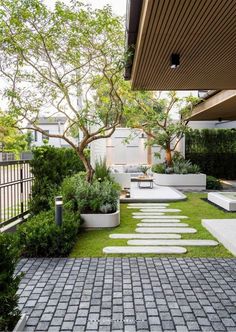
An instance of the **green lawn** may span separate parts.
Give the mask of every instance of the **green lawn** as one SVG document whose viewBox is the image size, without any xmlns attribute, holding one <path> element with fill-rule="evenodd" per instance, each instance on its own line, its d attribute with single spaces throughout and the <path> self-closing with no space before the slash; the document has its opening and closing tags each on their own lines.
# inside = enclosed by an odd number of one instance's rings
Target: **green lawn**
<svg viewBox="0 0 236 332">
<path fill-rule="evenodd" d="M 119 257 L 120 255 L 106 255 L 102 253 L 102 249 L 106 246 L 116 246 L 127 245 L 127 240 L 113 239 L 109 239 L 109 234 L 114 233 L 133 233 L 139 220 L 132 219 L 131 213 L 139 210 L 132 209 L 127 209 L 127 204 L 121 204 L 121 225 L 113 229 L 82 231 L 78 236 L 78 240 L 70 256 L 71 257 Z M 170 203 L 170 208 L 178 208 L 182 210 L 181 215 L 185 215 L 190 218 L 182 221 L 188 223 L 190 227 L 197 229 L 197 234 L 183 234 L 182 239 L 215 239 L 201 224 L 201 219 L 205 219 L 236 218 L 236 213 L 231 213 L 225 212 L 210 204 L 202 200 L 201 198 L 206 198 L 206 194 L 200 193 L 189 193 L 186 201 Z M 209 257 L 213 258 L 220 257 L 229 258 L 234 256 L 225 249 L 221 244 L 215 247 L 186 247 L 188 251 L 186 254 L 178 255 L 139 255 L 122 255 L 124 257 L 192 257 Z"/>
</svg>

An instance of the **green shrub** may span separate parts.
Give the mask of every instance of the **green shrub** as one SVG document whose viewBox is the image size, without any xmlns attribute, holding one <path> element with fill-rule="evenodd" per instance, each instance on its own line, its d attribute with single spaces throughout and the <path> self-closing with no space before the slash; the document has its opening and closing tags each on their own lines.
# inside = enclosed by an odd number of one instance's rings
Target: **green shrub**
<svg viewBox="0 0 236 332">
<path fill-rule="evenodd" d="M 12 235 L 0 233 L 0 331 L 11 331 L 14 327 L 21 316 L 20 311 L 18 308 L 18 298 L 17 291 L 21 276 L 15 276 L 14 274 L 19 255 L 15 239 Z"/>
<path fill-rule="evenodd" d="M 17 233 L 21 250 L 23 256 L 30 257 L 44 257 L 67 256 L 72 249 L 76 241 L 79 227 L 79 215 L 73 212 L 71 208 L 64 205 L 63 210 L 63 222 L 61 227 L 56 225 L 54 219 L 54 212 L 53 210 L 41 212 L 37 215 L 32 217 L 25 223 L 18 228 Z"/>
<path fill-rule="evenodd" d="M 106 161 L 106 160 L 105 158 L 103 159 L 98 160 L 100 161 L 96 161 L 94 170 L 95 172 L 94 176 L 96 179 L 100 179 L 101 181 L 105 181 L 103 180 L 107 179 L 111 180 L 110 174 L 110 170 L 108 166 L 107 168 Z"/>
<path fill-rule="evenodd" d="M 163 163 L 158 163 L 160 164 L 156 164 L 152 166 L 152 171 L 155 173 L 163 174 L 165 173 L 166 165 Z"/>
<path fill-rule="evenodd" d="M 147 173 L 150 167 L 149 167 L 145 165 L 141 165 L 140 167 L 140 171 L 144 174 L 147 175 Z"/>
<path fill-rule="evenodd" d="M 115 212 L 117 209 L 117 202 L 119 197 L 120 187 L 115 183 L 106 179 L 101 182 L 99 180 L 95 179 L 90 183 L 87 182 L 84 176 L 79 173 L 72 177 L 67 178 L 63 181 L 62 188 L 62 194 L 64 202 L 72 209 L 78 210 L 78 213 L 100 213 Z"/>
<path fill-rule="evenodd" d="M 173 166 L 171 167 L 169 167 L 164 163 L 157 164 L 152 166 L 152 171 L 156 173 L 165 174 L 195 174 L 200 172 L 200 168 L 196 164 L 192 164 L 189 160 L 186 160 L 182 157 L 178 157 L 173 159 Z"/>
<path fill-rule="evenodd" d="M 193 174 L 198 173 L 200 172 L 200 168 L 196 165 L 191 163 L 191 162 L 192 161 L 183 159 L 184 160 L 179 160 L 173 161 L 173 173 L 176 174 Z"/>
<path fill-rule="evenodd" d="M 76 153 L 73 149 L 67 148 L 56 148 L 52 146 L 41 146 L 33 149 L 33 159 L 29 162 L 32 168 L 32 172 L 34 176 L 34 181 L 32 189 L 31 211 L 34 215 L 44 210 L 49 210 L 52 203 L 54 197 L 58 191 L 62 182 L 65 177 L 70 176 L 84 170 L 84 166 Z"/>
<path fill-rule="evenodd" d="M 185 156 L 200 167 L 202 172 L 213 176 L 217 178 L 232 179 L 236 179 L 236 172 L 235 168 L 236 160 L 236 131 L 228 129 L 203 129 L 201 130 L 191 130 L 185 135 L 186 139 L 185 143 L 186 147 L 186 152 Z"/>
<path fill-rule="evenodd" d="M 206 183 L 206 189 L 209 189 L 218 190 L 222 189 L 222 186 L 220 181 L 216 178 L 212 176 L 207 176 Z"/>
</svg>

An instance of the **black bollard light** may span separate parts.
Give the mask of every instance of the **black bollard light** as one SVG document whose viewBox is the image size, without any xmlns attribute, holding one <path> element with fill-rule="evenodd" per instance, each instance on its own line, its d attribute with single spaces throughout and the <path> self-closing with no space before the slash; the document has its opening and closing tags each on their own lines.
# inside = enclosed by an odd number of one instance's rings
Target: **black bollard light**
<svg viewBox="0 0 236 332">
<path fill-rule="evenodd" d="M 62 224 L 62 219 L 63 205 L 62 196 L 58 196 L 56 197 L 55 198 L 55 222 L 57 226 L 61 226 Z"/>
</svg>

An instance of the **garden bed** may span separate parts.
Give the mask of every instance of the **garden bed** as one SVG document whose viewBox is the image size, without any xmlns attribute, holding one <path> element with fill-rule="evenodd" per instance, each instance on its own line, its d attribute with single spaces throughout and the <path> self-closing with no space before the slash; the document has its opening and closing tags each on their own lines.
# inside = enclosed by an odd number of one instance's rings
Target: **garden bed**
<svg viewBox="0 0 236 332">
<path fill-rule="evenodd" d="M 154 178 L 155 184 L 159 185 L 160 186 L 169 186 L 184 190 L 190 190 L 201 191 L 206 190 L 206 175 L 201 173 L 199 174 L 166 174 L 154 173 Z"/>
<path fill-rule="evenodd" d="M 85 228 L 110 228 L 118 226 L 120 223 L 120 211 L 119 208 L 116 212 L 112 213 L 106 213 L 108 214 L 103 213 L 99 214 L 100 213 L 88 214 L 90 213 L 85 214 L 81 214 L 81 218 L 83 221 L 82 225 L 81 226 Z"/>
</svg>

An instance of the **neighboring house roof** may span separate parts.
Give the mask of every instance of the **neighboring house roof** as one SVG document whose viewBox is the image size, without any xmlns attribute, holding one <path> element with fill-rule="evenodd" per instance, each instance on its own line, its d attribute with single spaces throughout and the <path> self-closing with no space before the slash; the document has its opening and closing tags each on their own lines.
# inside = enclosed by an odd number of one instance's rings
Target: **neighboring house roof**
<svg viewBox="0 0 236 332">
<path fill-rule="evenodd" d="M 192 115 L 187 119 L 193 121 L 198 121 L 205 120 L 203 121 L 216 120 L 236 120 L 236 90 L 222 90 L 212 95 L 205 100 L 204 100 L 194 107 Z"/>
<path fill-rule="evenodd" d="M 67 118 L 65 117 L 40 117 L 38 120 L 38 124 L 51 124 L 49 125 L 53 124 L 57 124 L 60 123 L 64 124 L 67 120 Z"/>
<path fill-rule="evenodd" d="M 219 90 L 236 89 L 236 54 L 235 39 L 236 33 L 235 14 L 235 0 L 201 0 L 197 1 L 187 0 L 143 0 L 141 7 L 138 0 L 129 0 L 127 8 L 127 48 L 135 44 L 135 50 L 133 62 L 129 61 L 125 77 L 131 79 L 132 88 L 136 90 L 142 89 L 149 90 L 195 90 L 204 89 Z M 171 69 L 171 58 L 174 54 L 179 56 L 179 67 Z M 138 24 L 136 19 L 140 17 Z"/>
<path fill-rule="evenodd" d="M 63 124 L 67 121 L 67 118 L 65 117 L 39 117 L 37 123 L 37 125 L 58 125 L 58 123 Z M 27 127 L 31 127 L 30 122 Z"/>
</svg>

